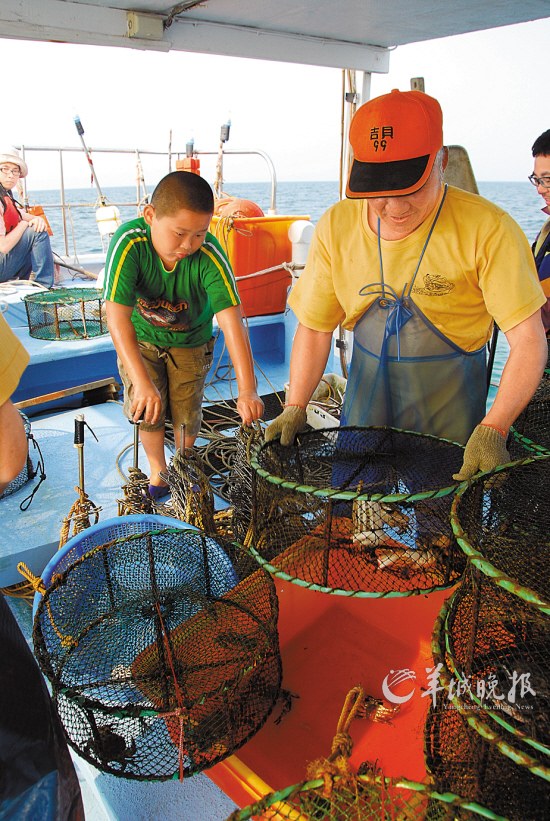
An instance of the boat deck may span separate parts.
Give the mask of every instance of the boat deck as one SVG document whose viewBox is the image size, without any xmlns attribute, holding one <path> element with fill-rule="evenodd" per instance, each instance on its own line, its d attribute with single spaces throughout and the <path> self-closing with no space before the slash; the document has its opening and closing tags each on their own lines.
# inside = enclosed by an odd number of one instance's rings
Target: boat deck
<svg viewBox="0 0 550 821">
<path fill-rule="evenodd" d="M 238 805 L 244 805 L 273 788 L 282 788 L 304 779 L 307 762 L 328 755 L 346 694 L 358 683 L 374 698 L 382 698 L 381 683 L 391 670 L 414 670 L 415 680 L 406 682 L 415 695 L 387 722 L 355 721 L 351 730 L 355 744 L 352 764 L 367 762 L 389 774 L 422 780 L 425 774 L 423 759 L 423 725 L 429 699 L 420 697 L 431 664 L 430 638 L 434 620 L 448 592 L 394 599 L 350 599 L 306 590 L 275 578 L 280 610 L 279 624 L 284 690 L 290 693 L 291 710 L 284 715 L 284 702 L 280 701 L 256 737 L 217 767 L 183 782 L 143 783 L 122 780 L 101 772 L 75 757 L 85 796 L 88 821 L 119 821 L 171 817 L 220 821 Z M 124 474 L 133 461 L 133 429 L 123 415 L 121 402 L 113 401 L 81 408 L 73 397 L 73 407 L 43 416 L 38 408 L 30 408 L 32 433 L 41 448 L 47 476 L 27 510 L 20 510 L 21 501 L 27 497 L 36 479 L 0 502 L 2 513 L 11 526 L 0 531 L 0 587 L 22 581 L 15 565 L 22 560 L 39 576 L 57 548 L 62 520 L 77 498 L 78 460 L 73 444 L 75 417 L 81 412 L 98 440 L 85 430 L 85 489 L 92 502 L 101 507 L 100 521 L 117 515 L 117 503 L 124 480 L 117 467 L 117 458 Z M 288 378 L 288 354 L 295 325 L 290 318 L 283 314 L 249 319 L 249 331 L 257 367 L 259 394 L 265 395 L 282 390 Z M 235 397 L 236 387 L 220 335 L 205 396 L 207 407 Z M 30 641 L 32 626 L 30 607 L 20 600 L 9 600 L 21 627 Z M 147 464 L 140 450 L 140 466 L 146 472 Z M 331 357 L 327 370 L 339 370 Z M 267 417 L 278 411 L 276 399 Z M 49 343 L 56 348 L 68 343 Z M 226 504 L 217 497 L 218 507 Z"/>
</svg>

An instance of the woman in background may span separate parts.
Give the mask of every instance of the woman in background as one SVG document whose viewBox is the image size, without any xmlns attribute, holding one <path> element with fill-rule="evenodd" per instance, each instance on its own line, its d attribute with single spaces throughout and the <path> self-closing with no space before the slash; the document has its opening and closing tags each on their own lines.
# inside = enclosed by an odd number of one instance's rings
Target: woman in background
<svg viewBox="0 0 550 821">
<path fill-rule="evenodd" d="M 54 262 L 46 222 L 43 217 L 27 213 L 14 199 L 12 191 L 19 179 L 28 175 L 28 165 L 13 146 L 6 149 L 0 149 L 0 282 L 16 279 L 28 279 L 33 271 L 35 281 L 48 288 L 52 287 L 54 280 Z"/>
</svg>

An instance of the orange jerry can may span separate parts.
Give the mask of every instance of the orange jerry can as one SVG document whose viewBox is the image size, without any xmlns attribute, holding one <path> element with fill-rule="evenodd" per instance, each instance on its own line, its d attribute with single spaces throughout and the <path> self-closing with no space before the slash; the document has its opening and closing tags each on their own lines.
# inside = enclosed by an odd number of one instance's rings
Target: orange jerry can
<svg viewBox="0 0 550 821">
<path fill-rule="evenodd" d="M 289 235 L 289 228 L 296 220 L 309 220 L 309 216 L 259 216 L 247 217 L 214 215 L 210 229 L 220 242 L 228 257 L 236 277 L 243 313 L 249 317 L 285 312 L 287 294 L 292 282 L 291 272 L 279 265 L 292 262 L 292 245 Z M 275 268 L 273 271 L 265 270 Z"/>
</svg>

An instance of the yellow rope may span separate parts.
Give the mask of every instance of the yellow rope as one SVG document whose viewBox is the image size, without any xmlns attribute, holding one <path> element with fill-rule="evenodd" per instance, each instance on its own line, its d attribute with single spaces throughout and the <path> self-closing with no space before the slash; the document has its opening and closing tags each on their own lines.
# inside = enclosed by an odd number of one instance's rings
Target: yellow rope
<svg viewBox="0 0 550 821">
<path fill-rule="evenodd" d="M 330 798 L 333 788 L 335 778 L 340 776 L 348 787 L 352 787 L 356 779 L 350 768 L 349 761 L 352 751 L 353 743 L 348 731 L 351 723 L 364 704 L 365 696 L 363 688 L 358 685 L 351 689 L 347 694 L 338 723 L 336 733 L 333 739 L 330 757 L 315 760 L 308 765 L 307 772 L 307 779 L 312 780 L 322 779 L 324 783 L 322 795 L 326 798 Z"/>
<path fill-rule="evenodd" d="M 72 506 L 67 516 L 63 518 L 60 534 L 60 539 L 58 549 L 64 546 L 69 539 L 91 526 L 90 515 L 94 516 L 94 524 L 98 524 L 100 508 L 95 505 L 81 488 L 74 487 L 79 496 Z M 71 524 L 73 528 L 71 535 Z"/>
<path fill-rule="evenodd" d="M 131 466 L 129 469 L 129 478 L 127 483 L 122 486 L 124 499 L 118 501 L 118 511 L 119 515 L 137 514 L 150 514 L 156 512 L 156 506 L 148 490 L 149 480 L 147 476 L 138 468 Z"/>
<path fill-rule="evenodd" d="M 41 577 L 34 575 L 25 563 L 21 562 L 17 566 L 18 571 L 24 576 L 34 592 L 38 592 L 43 596 L 46 592 L 46 588 Z M 77 642 L 71 636 L 62 634 L 55 624 L 49 602 L 46 604 L 51 624 L 63 647 L 77 646 Z"/>
<path fill-rule="evenodd" d="M 216 533 L 216 529 L 214 517 L 214 503 L 212 490 L 199 458 L 192 448 L 186 448 L 183 453 L 177 450 L 172 459 L 167 472 L 162 477 L 168 482 L 172 497 L 172 506 L 178 518 L 194 526 L 207 533 Z"/>
<path fill-rule="evenodd" d="M 32 573 L 26 564 L 22 562 L 18 562 L 17 569 L 21 575 L 25 578 L 35 592 L 39 592 L 43 595 L 46 589 L 41 578 Z"/>
</svg>

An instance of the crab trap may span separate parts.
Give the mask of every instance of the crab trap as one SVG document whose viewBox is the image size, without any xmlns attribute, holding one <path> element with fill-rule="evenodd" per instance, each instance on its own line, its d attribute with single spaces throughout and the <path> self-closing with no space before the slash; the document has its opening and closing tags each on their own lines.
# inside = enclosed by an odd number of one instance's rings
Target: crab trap
<svg viewBox="0 0 550 821">
<path fill-rule="evenodd" d="M 535 393 L 527 405 L 515 421 L 511 429 L 508 447 L 511 457 L 516 460 L 529 455 L 550 454 L 550 370 L 547 368 Z"/>
<path fill-rule="evenodd" d="M 30 336 L 44 340 L 69 340 L 93 338 L 108 333 L 104 301 L 101 290 L 93 288 L 61 288 L 41 291 L 24 296 Z"/>
<path fill-rule="evenodd" d="M 426 764 L 436 789 L 443 792 L 450 790 L 488 807 L 511 821 L 542 821 L 548 817 L 548 800 L 550 793 L 550 770 L 547 757 L 517 734 L 513 737 L 496 724 L 482 706 L 472 703 L 465 680 L 457 678 L 449 662 L 446 628 L 449 611 L 453 608 L 452 601 L 443 608 L 434 630 L 432 650 L 439 682 L 432 694 L 432 702 L 425 727 L 425 746 Z M 513 710 L 519 713 L 522 706 L 528 706 L 528 700 L 511 701 L 509 692 L 505 698 L 508 717 Z"/>
<path fill-rule="evenodd" d="M 489 723 L 512 745 L 519 741 L 534 755 L 539 756 L 550 775 L 550 683 L 548 679 L 548 651 L 550 647 L 550 612 L 548 555 L 550 548 L 550 511 L 548 507 L 548 482 L 550 478 L 550 457 L 539 458 L 510 466 L 490 476 L 481 477 L 459 491 L 453 504 L 452 525 L 459 542 L 470 561 L 463 583 L 450 600 L 442 633 L 446 656 L 445 662 L 460 689 L 464 705 L 473 710 L 482 709 Z"/>
<path fill-rule="evenodd" d="M 550 456 L 541 456 L 499 468 L 492 474 L 481 476 L 458 490 L 451 511 L 451 524 L 459 544 L 471 563 L 495 585 L 509 592 L 517 607 L 530 607 L 550 616 L 550 507 L 549 502 Z"/>
<path fill-rule="evenodd" d="M 177 528 L 186 529 L 187 525 L 170 517 L 153 514 L 133 514 L 106 519 L 90 526 L 71 537 L 52 557 L 41 574 L 41 584 L 34 597 L 33 608 L 33 619 L 45 590 L 49 587 L 56 578 L 87 553 L 116 539 L 122 539 L 133 534 L 142 533 L 169 528 Z"/>
<path fill-rule="evenodd" d="M 51 683 L 53 696 L 70 744 L 83 758 L 107 773 L 137 780 L 165 780 L 192 775 L 228 757 L 262 727 L 278 698 L 282 676 L 277 629 L 277 600 L 272 578 L 241 548 L 192 528 L 173 527 L 135 533 L 97 545 L 53 576 L 36 609 L 33 634 L 36 659 Z"/>
<path fill-rule="evenodd" d="M 447 791 L 440 793 L 428 785 L 401 779 L 389 779 L 382 776 L 360 775 L 355 778 L 351 784 L 341 777 L 335 778 L 332 791 L 329 795 L 324 794 L 325 783 L 321 778 L 296 784 L 268 795 L 254 804 L 232 814 L 226 821 L 240 821 L 272 819 L 294 821 L 365 821 L 369 819 L 395 819 L 401 821 L 454 821 L 483 818 L 505 821 L 502 817 L 474 802 Z"/>
<path fill-rule="evenodd" d="M 460 445 L 431 436 L 384 427 L 342 427 L 307 431 L 298 437 L 294 446 L 284 447 L 276 440 L 257 447 L 252 453 L 251 464 L 256 474 L 252 489 L 251 519 L 248 523 L 245 543 L 263 566 L 275 575 L 305 587 L 330 593 L 368 597 L 405 596 L 444 588 L 455 583 L 461 574 L 465 563 L 450 528 L 450 506 L 456 485 L 451 477 L 462 465 L 463 450 Z"/>
</svg>

